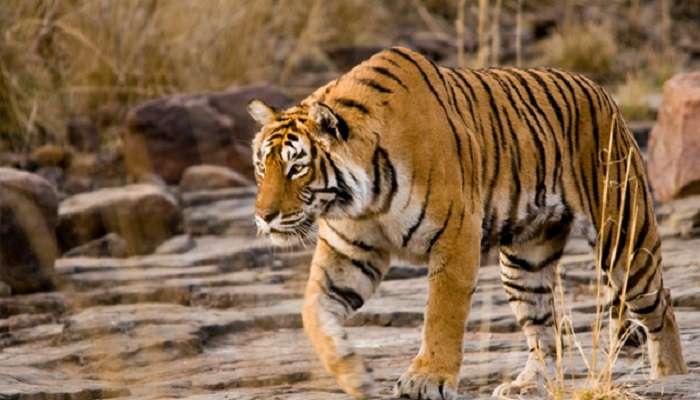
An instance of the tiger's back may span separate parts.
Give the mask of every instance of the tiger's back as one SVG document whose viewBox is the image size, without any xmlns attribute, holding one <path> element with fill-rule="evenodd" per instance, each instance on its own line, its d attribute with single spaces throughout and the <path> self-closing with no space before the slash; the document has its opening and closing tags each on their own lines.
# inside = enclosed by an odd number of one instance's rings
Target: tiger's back
<svg viewBox="0 0 700 400">
<path fill-rule="evenodd" d="M 454 389 L 461 359 L 462 331 L 476 279 L 479 254 L 493 247 L 499 248 L 503 286 L 531 349 L 551 354 L 552 337 L 554 269 L 576 220 L 588 228 L 588 238 L 600 254 L 619 308 L 624 302 L 631 316 L 647 327 L 653 372 L 660 375 L 685 371 L 674 315 L 661 282 L 660 244 L 641 155 L 614 102 L 604 90 L 582 76 L 553 69 L 456 69 L 441 67 L 416 52 L 396 47 L 373 56 L 278 118 L 282 121 L 306 114 L 313 120 L 295 129 L 312 132 L 308 151 L 317 155 L 311 162 L 319 178 L 298 190 L 309 208 L 321 208 L 319 238 L 311 272 L 304 315 L 305 327 L 325 365 L 349 394 L 364 393 L 366 370 L 354 356 L 347 363 L 336 359 L 350 345 L 338 338 L 337 325 L 372 296 L 388 267 L 389 256 L 396 255 L 429 263 L 430 288 L 422 348 L 396 387 L 397 394 L 426 398 L 443 398 L 445 386 Z M 539 358 L 532 355 L 514 383 L 499 387 L 499 395 L 528 385 L 540 369 Z M 318 193 L 331 193 L 336 197 L 315 207 Z M 337 318 L 329 330 L 326 312 L 330 306 Z M 256 147 L 270 145 L 260 137 Z"/>
</svg>

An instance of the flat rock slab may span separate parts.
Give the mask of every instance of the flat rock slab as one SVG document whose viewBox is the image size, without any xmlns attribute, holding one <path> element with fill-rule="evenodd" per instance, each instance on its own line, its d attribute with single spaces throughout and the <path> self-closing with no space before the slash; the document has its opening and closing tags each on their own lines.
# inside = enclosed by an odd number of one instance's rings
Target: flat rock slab
<svg viewBox="0 0 700 400">
<path fill-rule="evenodd" d="M 61 282 L 61 291 L 0 298 L 0 399 L 89 399 L 98 398 L 133 399 L 288 399 L 309 400 L 348 399 L 320 364 L 303 332 L 300 313 L 311 254 L 311 249 L 272 250 L 264 239 L 256 238 L 246 223 L 253 206 L 249 190 L 226 190 L 189 193 L 184 214 L 194 224 L 201 224 L 206 235 L 192 235 L 190 244 L 179 254 L 158 254 L 120 258 L 79 257 L 59 259 L 55 268 Z M 396 265 L 372 299 L 346 324 L 349 337 L 372 369 L 384 399 L 391 399 L 391 388 L 419 348 L 428 286 L 425 267 Z M 628 348 L 621 353 L 613 371 L 618 383 L 647 398 L 697 399 L 700 365 L 700 271 L 697 250 L 700 240 L 669 234 L 663 243 L 665 282 L 672 290 L 690 375 L 650 382 L 648 362 L 642 349 Z M 498 266 L 486 265 L 479 270 L 479 280 L 465 334 L 463 363 L 459 391 L 464 398 L 486 398 L 499 383 L 514 378 L 529 354 L 501 286 Z M 565 297 L 565 313 L 570 316 L 577 337 L 567 337 L 564 358 L 568 379 L 581 386 L 587 373 L 579 348 L 590 356 L 592 328 L 595 319 L 594 254 L 577 238 L 567 248 L 560 268 Z M 540 399 L 541 393 L 521 398 Z M 214 210 L 231 212 L 219 215 Z"/>
</svg>

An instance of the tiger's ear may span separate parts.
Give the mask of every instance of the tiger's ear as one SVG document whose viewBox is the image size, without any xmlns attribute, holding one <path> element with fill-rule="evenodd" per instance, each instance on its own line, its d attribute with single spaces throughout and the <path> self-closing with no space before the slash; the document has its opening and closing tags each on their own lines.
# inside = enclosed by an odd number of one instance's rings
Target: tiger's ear
<svg viewBox="0 0 700 400">
<path fill-rule="evenodd" d="M 322 133 L 328 135 L 337 140 L 347 140 L 349 136 L 349 129 L 344 119 L 336 113 L 327 105 L 321 102 L 311 104 L 309 114 L 316 122 L 320 126 Z"/>
<path fill-rule="evenodd" d="M 275 119 L 276 111 L 274 108 L 266 104 L 260 100 L 254 99 L 248 103 L 247 110 L 251 117 L 259 124 L 263 126 L 271 122 Z"/>
</svg>

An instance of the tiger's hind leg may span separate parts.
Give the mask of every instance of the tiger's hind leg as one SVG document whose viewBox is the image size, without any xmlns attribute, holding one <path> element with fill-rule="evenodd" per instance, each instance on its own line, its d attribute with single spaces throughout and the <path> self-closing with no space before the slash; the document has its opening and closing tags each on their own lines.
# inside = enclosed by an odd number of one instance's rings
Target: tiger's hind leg
<svg viewBox="0 0 700 400">
<path fill-rule="evenodd" d="M 613 288 L 617 291 L 616 296 L 620 297 L 623 286 L 625 290 L 625 304 L 630 318 L 638 322 L 645 328 L 647 336 L 647 344 L 651 366 L 651 374 L 653 378 L 670 375 L 688 373 L 682 352 L 678 325 L 675 316 L 671 303 L 669 291 L 663 287 L 661 265 L 660 240 L 656 231 L 654 221 L 650 217 L 650 228 L 646 230 L 643 237 L 636 238 L 636 242 L 640 244 L 639 248 L 631 254 L 631 261 L 625 252 L 620 252 L 616 267 L 611 275 Z M 612 255 L 604 254 L 603 257 L 610 262 Z M 622 285 L 627 277 L 626 286 Z"/>
<path fill-rule="evenodd" d="M 512 245 L 500 247 L 500 256 L 501 279 L 507 295 L 509 303 L 526 338 L 528 347 L 530 352 L 525 367 L 512 382 L 499 385 L 493 393 L 494 397 L 514 395 L 536 388 L 543 376 L 546 360 L 554 355 L 555 344 L 553 324 L 555 319 L 554 306 L 555 267 L 561 256 L 571 229 L 571 222 L 560 221 L 546 227 L 532 239 Z"/>
<path fill-rule="evenodd" d="M 624 348 L 634 349 L 638 349 L 645 344 L 647 339 L 646 332 L 643 326 L 631 320 L 629 311 L 625 305 L 620 299 L 620 295 L 616 295 L 616 290 L 610 284 L 606 285 L 607 301 L 607 310 L 608 314 L 605 320 L 609 321 L 613 337 L 620 341 L 618 344 Z"/>
</svg>

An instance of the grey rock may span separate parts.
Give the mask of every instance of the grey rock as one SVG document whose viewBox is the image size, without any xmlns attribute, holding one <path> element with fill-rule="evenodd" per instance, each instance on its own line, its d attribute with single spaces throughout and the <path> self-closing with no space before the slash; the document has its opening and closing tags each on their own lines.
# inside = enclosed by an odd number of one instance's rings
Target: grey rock
<svg viewBox="0 0 700 400">
<path fill-rule="evenodd" d="M 197 245 L 190 235 L 185 234 L 183 235 L 176 236 L 164 242 L 156 248 L 154 254 L 179 254 L 184 253 L 192 249 Z"/>
<path fill-rule="evenodd" d="M 700 195 L 695 195 L 684 198 L 674 200 L 660 207 L 657 211 L 658 218 L 660 222 L 660 231 L 663 236 L 675 236 L 687 239 L 695 237 L 700 237 Z"/>
<path fill-rule="evenodd" d="M 0 298 L 0 397 L 64 399 L 79 398 L 157 399 L 161 398 L 206 399 L 346 399 L 331 376 L 324 371 L 302 329 L 301 310 L 312 249 L 273 249 L 241 223 L 252 216 L 253 198 L 250 191 L 223 190 L 191 193 L 183 213 L 213 226 L 230 224 L 225 234 L 190 237 L 195 246 L 182 254 L 152 254 L 125 258 L 87 257 L 57 259 L 55 270 L 65 284 L 59 292 Z M 346 324 L 348 337 L 373 371 L 381 399 L 392 399 L 391 388 L 420 347 L 423 313 L 429 289 L 425 266 L 394 266 L 375 294 Z M 459 391 L 465 398 L 488 398 L 493 389 L 503 381 L 513 379 L 528 357 L 528 350 L 501 285 L 498 265 L 482 265 L 464 338 L 464 355 Z M 690 375 L 647 382 L 648 367 L 640 353 L 632 349 L 622 353 L 612 372 L 616 380 L 648 398 L 694 398 L 700 354 L 694 345 L 700 338 L 700 305 L 697 287 L 700 275 L 696 252 L 700 239 L 686 240 L 674 235 L 663 240 L 665 282 L 672 290 Z M 592 354 L 591 327 L 596 317 L 594 253 L 579 239 L 566 250 L 560 270 L 567 313 L 577 337 L 565 337 L 562 359 L 573 384 L 583 385 L 588 372 L 578 353 Z M 207 208 L 232 215 L 223 217 L 204 212 Z M 538 399 L 546 395 L 534 394 L 521 398 Z M 172 242 L 188 241 L 186 236 L 177 236 Z"/>
</svg>

